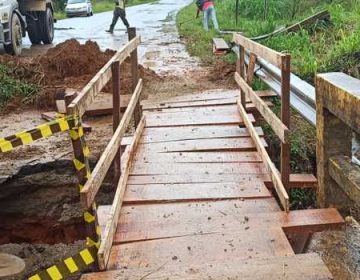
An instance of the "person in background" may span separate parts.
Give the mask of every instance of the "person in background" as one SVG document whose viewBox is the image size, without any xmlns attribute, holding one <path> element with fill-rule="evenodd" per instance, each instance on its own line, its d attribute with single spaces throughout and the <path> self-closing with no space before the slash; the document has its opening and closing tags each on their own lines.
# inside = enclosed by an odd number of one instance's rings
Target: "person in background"
<svg viewBox="0 0 360 280">
<path fill-rule="evenodd" d="M 106 32 L 113 33 L 114 29 L 115 26 L 119 18 L 120 17 L 127 29 L 130 27 L 130 26 L 126 18 L 125 5 L 125 0 L 115 1 L 115 7 L 113 15 L 113 19 L 109 30 L 106 30 Z"/>
<path fill-rule="evenodd" d="M 216 15 L 216 9 L 215 11 L 214 1 L 208 0 L 204 0 L 206 1 L 203 1 L 201 9 L 202 10 L 204 14 L 203 23 L 204 28 L 207 32 L 209 29 L 209 18 L 211 18 L 213 25 L 215 30 L 219 32 L 219 27 Z"/>
</svg>

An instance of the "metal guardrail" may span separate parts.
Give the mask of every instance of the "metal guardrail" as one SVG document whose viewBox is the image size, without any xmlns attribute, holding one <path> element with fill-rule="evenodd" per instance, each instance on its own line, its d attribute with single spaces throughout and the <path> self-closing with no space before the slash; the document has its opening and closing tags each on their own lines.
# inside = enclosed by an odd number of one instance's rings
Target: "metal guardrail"
<svg viewBox="0 0 360 280">
<path fill-rule="evenodd" d="M 292 73 L 291 72 L 290 79 L 290 106 L 294 109 L 306 120 L 311 124 L 316 127 L 316 96 L 315 87 L 305 81 L 301 80 L 299 77 Z M 256 63 L 257 67 L 255 71 L 256 76 L 266 84 L 277 94 L 281 97 L 281 70 L 275 66 L 267 62 L 263 58 L 258 58 Z M 353 146 L 356 147 L 353 152 L 354 154 L 360 145 L 354 137 L 353 142 Z M 360 166 L 360 159 L 354 156 L 353 155 L 352 162 Z M 239 49 L 236 47 L 231 48 L 235 54 L 236 53 L 239 58 Z M 249 60 L 249 54 L 247 51 L 245 58 L 247 64 Z"/>
<path fill-rule="evenodd" d="M 316 127 L 316 101 L 315 88 L 308 83 L 302 80 L 297 76 L 291 73 L 290 82 L 290 103 L 291 107 L 297 111 L 301 115 L 310 123 Z M 281 97 L 281 70 L 275 66 L 271 64 L 260 58 L 258 58 L 257 63 L 257 69 L 255 70 L 256 76 L 262 80 L 266 84 L 277 94 Z M 239 57 L 239 51 L 237 47 L 234 47 L 233 50 Z M 249 54 L 247 52 L 246 57 L 246 64 L 249 58 Z"/>
</svg>

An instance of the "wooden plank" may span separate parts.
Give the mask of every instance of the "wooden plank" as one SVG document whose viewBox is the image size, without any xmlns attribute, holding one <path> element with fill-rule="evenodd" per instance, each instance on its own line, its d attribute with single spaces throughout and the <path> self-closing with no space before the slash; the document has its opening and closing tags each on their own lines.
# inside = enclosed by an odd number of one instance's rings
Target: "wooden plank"
<svg viewBox="0 0 360 280">
<path fill-rule="evenodd" d="M 312 174 L 290 174 L 290 188 L 317 188 L 317 178 Z"/>
<path fill-rule="evenodd" d="M 282 67 L 282 57 L 285 55 L 260 44 L 249 39 L 239 34 L 234 34 L 233 41 L 238 45 L 240 45 L 257 55 L 257 56 L 262 58 L 281 69 Z"/>
<path fill-rule="evenodd" d="M 125 207 L 123 213 L 120 217 L 119 224 L 114 240 L 114 244 L 155 239 L 170 238 L 177 236 L 181 236 L 217 233 L 237 233 L 239 237 L 261 231 L 267 228 L 285 228 L 288 232 L 303 231 L 310 231 L 314 232 L 332 228 L 337 229 L 344 224 L 344 220 L 336 209 L 323 209 L 292 211 L 289 213 L 278 211 L 265 210 L 259 211 L 260 206 L 262 201 L 267 199 L 252 199 L 240 202 L 229 200 L 224 202 L 228 202 L 227 207 L 218 212 L 212 208 L 212 203 L 207 207 L 198 207 L 194 209 L 190 208 L 188 203 L 155 204 L 151 205 L 133 205 Z M 253 205 L 255 212 L 248 210 L 247 205 Z M 197 202 L 198 205 L 203 202 Z"/>
<path fill-rule="evenodd" d="M 82 207 L 86 209 L 90 207 L 102 183 L 121 144 L 121 140 L 125 133 L 128 125 L 130 121 L 137 102 L 140 96 L 142 88 L 142 81 L 140 78 L 138 85 L 138 87 L 136 91 L 133 95 L 128 107 L 122 118 L 120 123 L 108 145 L 105 149 L 91 175 L 85 185 L 80 194 L 80 199 Z"/>
<path fill-rule="evenodd" d="M 165 142 L 177 141 L 192 140 L 200 139 L 225 138 L 237 138 L 250 137 L 249 131 L 245 128 L 241 128 L 237 125 L 210 125 L 208 126 L 198 126 L 174 127 L 165 127 L 147 128 L 144 133 L 140 141 L 143 144 Z M 260 136 L 264 135 L 263 131 L 261 127 L 256 127 L 256 131 Z"/>
<path fill-rule="evenodd" d="M 105 93 L 101 92 L 96 98 L 92 104 L 87 108 L 85 115 L 88 116 L 92 116 L 111 115 L 113 110 L 113 108 L 112 95 L 109 93 Z M 131 95 L 121 95 L 120 102 L 120 110 L 124 112 L 128 105 L 131 98 Z"/>
<path fill-rule="evenodd" d="M 135 48 L 137 48 L 141 41 L 139 35 L 120 49 L 103 67 L 90 81 L 82 90 L 79 94 L 68 107 L 68 113 L 74 115 L 83 116 L 86 110 L 94 101 L 96 96 L 100 93 L 104 86 L 108 83 L 111 78 L 111 66 L 114 61 L 119 61 L 120 64 L 130 55 Z"/>
<path fill-rule="evenodd" d="M 161 99 L 161 101 L 155 100 L 145 100 L 141 102 L 142 105 L 153 104 L 173 103 L 182 102 L 195 102 L 202 101 L 217 100 L 224 99 L 235 98 L 239 96 L 239 94 L 237 90 L 210 90 L 212 91 L 207 91 L 203 92 L 177 96 L 168 98 L 165 100 Z"/>
<path fill-rule="evenodd" d="M 274 164 L 270 158 L 264 146 L 263 146 L 261 138 L 257 134 L 253 125 L 249 119 L 247 118 L 247 114 L 245 110 L 239 102 L 238 104 L 239 110 L 250 133 L 254 141 L 258 151 L 262 157 L 264 162 L 267 167 L 273 182 L 276 191 L 278 195 L 280 201 L 285 211 L 289 212 L 289 197 L 283 185 L 281 180 L 280 175 Z"/>
<path fill-rule="evenodd" d="M 254 175 L 232 174 L 215 174 L 217 175 L 209 174 L 183 174 L 181 175 L 168 175 L 146 176 L 130 176 L 128 182 L 129 185 L 154 184 L 172 184 L 195 183 L 211 183 L 234 182 L 238 183 L 241 182 L 250 182 L 254 181 L 265 182 L 270 182 L 271 180 L 270 176 L 267 174 Z"/>
<path fill-rule="evenodd" d="M 133 166 L 130 173 L 132 175 L 165 175 L 198 174 L 245 174 L 249 175 L 268 174 L 268 172 L 263 163 L 159 163 L 155 164 L 151 163 L 144 163 L 140 161 L 136 161 Z"/>
<path fill-rule="evenodd" d="M 226 51 L 230 50 L 230 48 L 226 41 L 222 38 L 213 38 L 213 43 L 216 51 Z"/>
<path fill-rule="evenodd" d="M 140 145 L 138 152 L 147 154 L 152 153 L 162 153 L 185 152 L 201 152 L 222 151 L 252 151 L 256 150 L 256 146 L 251 138 L 222 138 L 218 139 L 203 139 L 187 140 L 171 142 L 153 143 Z M 265 146 L 268 146 L 263 138 L 261 143 Z"/>
<path fill-rule="evenodd" d="M 255 41 L 259 40 L 263 40 L 270 37 L 284 33 L 289 32 L 296 32 L 302 29 L 308 28 L 316 23 L 321 20 L 326 20 L 330 19 L 330 15 L 328 11 L 324 10 L 326 11 L 322 11 L 303 20 L 288 27 L 282 27 L 278 29 L 273 32 L 255 37 L 254 37 L 250 39 Z"/>
<path fill-rule="evenodd" d="M 265 228 L 265 229 L 241 236 L 235 233 L 217 233 L 215 228 L 211 234 L 202 234 L 187 236 L 180 236 L 171 238 L 156 240 L 150 240 L 146 242 L 137 242 L 113 246 L 108 268 L 110 270 L 126 267 L 130 269 L 147 267 L 157 269 L 167 262 L 186 265 L 199 264 L 211 261 L 223 261 L 237 257 L 240 263 L 253 258 L 266 257 L 275 255 L 282 256 L 294 254 L 290 245 L 283 231 L 280 229 Z"/>
<path fill-rule="evenodd" d="M 98 273 L 86 274 L 82 276 L 81 280 L 91 280 L 106 279 L 121 280 L 132 279 L 163 280 L 171 279 L 176 280 L 213 279 L 256 280 L 261 280 L 265 279 L 270 280 L 286 279 L 290 280 L 327 280 L 332 279 L 332 275 L 318 254 L 314 253 L 310 254 L 305 254 L 285 256 L 272 256 L 264 258 L 254 258 L 244 261 L 239 257 L 229 258 L 219 261 L 199 262 L 199 261 L 189 264 L 184 264 L 177 261 L 170 260 L 160 265 L 134 269 L 130 268 L 123 269 Z"/>
<path fill-rule="evenodd" d="M 214 99 L 206 100 L 198 100 L 180 101 L 164 100 L 160 102 L 153 101 L 147 100 L 141 102 L 143 110 L 151 110 L 171 108 L 194 107 L 212 106 L 223 105 L 230 105 L 236 103 L 237 98 L 240 98 L 238 93 L 233 97 L 226 98 L 224 97 L 219 97 Z M 260 97 L 265 97 L 263 98 L 278 96 L 273 91 L 269 90 L 262 91 L 254 91 Z M 249 98 L 246 102 L 250 102 Z"/>
<path fill-rule="evenodd" d="M 151 154 L 141 153 L 138 152 L 135 156 L 135 161 L 139 161 L 145 163 L 228 163 L 251 162 L 262 162 L 260 155 L 256 152 L 238 152 L 234 151 L 230 152 L 225 151 L 221 152 L 206 152 L 196 153 L 192 152 L 170 153 L 163 153 L 152 156 Z"/>
<path fill-rule="evenodd" d="M 337 156 L 329 158 L 329 173 L 332 178 L 336 181 L 338 185 L 348 196 L 351 200 L 360 205 L 360 168 L 357 166 L 351 163 L 351 159 L 343 156 Z"/>
<path fill-rule="evenodd" d="M 201 109 L 201 112 L 210 113 L 212 109 L 218 110 L 217 109 L 229 107 L 230 106 L 223 106 L 226 105 L 236 105 L 232 107 L 236 107 L 237 100 L 235 99 L 231 100 L 231 103 L 229 103 L 228 99 L 223 99 L 228 102 L 223 104 L 222 102 L 215 104 L 216 100 L 211 102 L 214 102 L 214 104 L 209 106 L 202 106 L 198 107 L 198 106 L 176 107 L 165 108 L 153 110 L 149 110 L 147 111 L 158 113 L 168 113 L 183 112 L 187 112 L 191 113 L 200 109 Z M 247 103 L 247 109 L 248 113 L 255 113 L 258 111 L 257 110 L 256 106 L 252 103 Z M 266 105 L 270 107 L 274 104 L 270 101 L 264 101 Z M 179 104 L 177 103 L 171 103 L 174 104 Z M 193 102 L 191 103 L 195 103 L 197 102 Z"/>
<path fill-rule="evenodd" d="M 180 113 L 162 113 L 158 114 L 152 113 L 146 113 L 147 119 L 147 127 L 166 127 L 173 126 L 171 127 L 180 126 L 207 125 L 212 124 L 210 125 L 223 124 L 225 125 L 230 124 L 237 124 L 242 125 L 243 121 L 239 115 L 234 112 L 226 115 L 221 115 L 221 116 L 214 114 L 206 114 L 202 112 L 195 112 L 194 114 Z M 249 118 L 252 122 L 256 122 L 252 114 L 249 114 Z"/>
<path fill-rule="evenodd" d="M 289 130 L 276 115 L 266 104 L 263 100 L 256 95 L 252 89 L 238 73 L 235 73 L 235 79 L 238 84 L 245 93 L 247 97 L 251 99 L 260 113 L 271 127 L 275 133 L 280 139 L 284 143 L 288 143 L 289 139 Z"/>
<path fill-rule="evenodd" d="M 118 184 L 115 194 L 115 198 L 111 207 L 110 214 L 108 221 L 107 221 L 105 230 L 103 235 L 102 240 L 98 253 L 98 260 L 100 269 L 105 269 L 108 261 L 112 244 L 117 227 L 118 222 L 120 215 L 123 199 L 126 188 L 127 182 L 132 164 L 133 159 L 140 137 L 145 126 L 145 120 L 146 119 L 142 118 L 136 130 L 133 141 L 128 150 L 129 156 L 125 165 L 125 169 L 122 173 L 120 178 Z"/>
<path fill-rule="evenodd" d="M 213 200 L 234 199 L 245 198 L 243 199 L 254 198 L 270 198 L 271 194 L 262 182 L 256 182 L 254 183 L 220 183 L 198 184 L 178 184 L 138 185 L 132 185 L 128 186 L 125 194 L 124 203 L 162 203 L 192 201 L 208 201 Z"/>
</svg>

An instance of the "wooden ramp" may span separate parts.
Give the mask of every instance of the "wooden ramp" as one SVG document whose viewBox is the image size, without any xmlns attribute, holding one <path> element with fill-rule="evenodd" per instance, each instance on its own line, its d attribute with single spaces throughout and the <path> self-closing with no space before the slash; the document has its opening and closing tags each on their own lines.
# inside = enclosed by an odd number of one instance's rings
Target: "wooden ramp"
<svg viewBox="0 0 360 280">
<path fill-rule="evenodd" d="M 176 97 L 159 103 L 147 101 L 143 103 L 145 118 L 145 127 L 138 144 L 128 179 L 117 228 L 113 240 L 107 271 L 82 275 L 82 280 L 108 279 L 275 279 L 332 279 L 331 274 L 317 254 L 295 254 L 294 249 L 314 232 L 341 226 L 344 221 L 335 209 L 323 209 L 287 212 L 282 211 L 272 191 L 267 188 L 270 180 L 268 171 L 239 113 L 236 103 L 237 93 L 232 92 L 219 95 L 211 94 Z M 110 206 L 100 206 L 99 219 L 103 231 L 110 212 Z M 261 138 L 264 132 L 259 127 L 255 129 Z M 250 114 L 249 119 L 254 122 L 254 117 Z"/>
</svg>

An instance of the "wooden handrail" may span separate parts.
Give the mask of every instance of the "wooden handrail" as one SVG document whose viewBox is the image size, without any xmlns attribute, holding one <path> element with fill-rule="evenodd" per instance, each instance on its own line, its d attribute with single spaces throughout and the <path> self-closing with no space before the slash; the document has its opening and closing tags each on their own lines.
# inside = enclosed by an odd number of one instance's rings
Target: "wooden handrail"
<svg viewBox="0 0 360 280">
<path fill-rule="evenodd" d="M 274 65 L 282 69 L 284 68 L 283 62 L 282 58 L 287 55 L 271 49 L 258 43 L 251 40 L 239 34 L 234 34 L 233 40 L 236 44 L 241 46 L 258 56 L 264 59 Z"/>
<path fill-rule="evenodd" d="M 247 98 L 250 99 L 260 113 L 271 127 L 275 133 L 280 139 L 284 143 L 288 143 L 289 139 L 289 130 L 281 121 L 276 115 L 267 105 L 255 92 L 238 73 L 235 73 L 235 79 L 240 87 L 245 93 Z"/>
<path fill-rule="evenodd" d="M 111 78 L 111 66 L 115 61 L 119 61 L 120 65 L 127 57 L 129 57 L 134 50 L 139 46 L 141 41 L 140 36 L 137 36 L 129 42 L 116 53 L 102 68 L 89 82 L 82 90 L 80 93 L 72 102 L 68 107 L 68 113 L 76 116 L 82 117 L 86 110 L 109 81 Z"/>
<path fill-rule="evenodd" d="M 234 42 L 239 45 L 240 55 L 237 66 L 237 72 L 235 75 L 235 79 L 240 87 L 240 101 L 242 106 L 246 111 L 246 96 L 253 102 L 255 106 L 264 118 L 270 125 L 275 133 L 281 140 L 281 164 L 280 168 L 281 180 L 284 187 L 288 189 L 290 185 L 290 145 L 289 141 L 290 125 L 290 55 L 286 54 L 280 53 L 238 34 L 234 34 Z M 281 69 L 281 121 L 254 92 L 251 87 L 253 79 L 255 65 L 258 58 L 261 58 L 278 67 Z M 250 56 L 247 74 L 247 78 L 245 74 L 245 52 L 250 51 Z"/>
<path fill-rule="evenodd" d="M 256 146 L 259 153 L 262 158 L 266 168 L 270 174 L 271 178 L 280 201 L 285 211 L 289 213 L 289 197 L 283 184 L 280 176 L 279 172 L 270 158 L 265 148 L 261 139 L 257 133 L 254 126 L 249 118 L 247 113 L 239 100 L 238 102 L 238 106 L 240 114 Z"/>
<path fill-rule="evenodd" d="M 106 268 L 110 255 L 112 244 L 117 227 L 120 216 L 121 209 L 124 196 L 128 179 L 132 165 L 133 160 L 135 155 L 135 151 L 140 140 L 143 131 L 145 126 L 145 117 L 143 116 L 139 123 L 134 136 L 131 144 L 128 150 L 129 155 L 127 159 L 123 173 L 122 173 L 116 190 L 115 197 L 113 203 L 111 207 L 110 214 L 102 237 L 102 241 L 98 252 L 98 256 L 99 268 L 102 270 L 106 269 Z"/>
<path fill-rule="evenodd" d="M 121 141 L 124 136 L 128 125 L 134 112 L 136 105 L 138 102 L 143 85 L 142 79 L 140 79 L 126 110 L 122 118 L 120 123 L 105 150 L 101 156 L 97 164 L 88 180 L 85 185 L 80 194 L 80 200 L 81 204 L 84 209 L 88 209 L 92 204 L 99 189 L 112 163 L 121 145 Z"/>
</svg>

